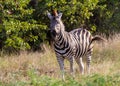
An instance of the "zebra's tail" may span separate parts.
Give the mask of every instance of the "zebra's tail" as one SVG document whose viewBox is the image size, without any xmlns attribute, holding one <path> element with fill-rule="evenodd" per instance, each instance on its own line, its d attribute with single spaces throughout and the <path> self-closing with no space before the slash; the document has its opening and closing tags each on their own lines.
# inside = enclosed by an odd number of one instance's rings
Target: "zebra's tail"
<svg viewBox="0 0 120 86">
<path fill-rule="evenodd" d="M 95 41 L 100 41 L 107 42 L 105 41 L 107 40 L 102 37 L 98 35 L 96 35 L 92 38 L 91 43 Z"/>
</svg>

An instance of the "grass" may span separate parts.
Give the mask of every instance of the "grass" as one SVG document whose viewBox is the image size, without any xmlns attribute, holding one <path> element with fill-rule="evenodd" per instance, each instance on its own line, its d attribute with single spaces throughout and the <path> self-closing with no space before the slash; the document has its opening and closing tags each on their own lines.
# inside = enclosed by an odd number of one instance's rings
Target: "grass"
<svg viewBox="0 0 120 86">
<path fill-rule="evenodd" d="M 76 75 L 75 79 L 72 78 L 69 73 L 69 62 L 67 61 L 65 61 L 66 79 L 64 82 L 61 80 L 59 75 L 60 75 L 59 67 L 54 53 L 49 47 L 47 47 L 46 52 L 38 53 L 40 52 L 34 52 L 29 53 L 25 52 L 21 52 L 20 55 L 9 55 L 11 56 L 5 55 L 0 57 L 0 86 L 120 86 L 120 35 L 117 35 L 113 37 L 113 40 L 109 39 L 108 38 L 108 42 L 104 44 L 100 43 L 95 43 L 94 49 L 91 66 L 91 74 L 89 75 L 88 76 L 85 72 L 85 75 L 81 75 L 79 72 L 79 70 L 77 64 L 76 65 Z"/>
</svg>

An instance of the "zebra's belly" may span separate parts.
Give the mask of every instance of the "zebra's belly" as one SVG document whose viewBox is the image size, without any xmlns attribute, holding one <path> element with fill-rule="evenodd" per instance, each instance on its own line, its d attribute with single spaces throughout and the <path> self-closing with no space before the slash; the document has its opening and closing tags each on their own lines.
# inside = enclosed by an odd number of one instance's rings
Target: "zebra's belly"
<svg viewBox="0 0 120 86">
<path fill-rule="evenodd" d="M 65 49 L 63 50 L 57 50 L 55 49 L 56 54 L 60 56 L 65 57 L 65 58 L 70 57 L 74 55 L 73 52 L 74 51 L 70 49 L 66 50 Z"/>
<path fill-rule="evenodd" d="M 61 56 L 67 58 L 75 56 L 74 57 L 76 58 L 81 57 L 87 54 L 88 48 L 84 46 L 85 47 L 80 46 L 76 46 L 78 47 L 74 49 L 69 47 L 70 48 L 60 49 L 55 48 L 56 55 Z"/>
<path fill-rule="evenodd" d="M 87 54 L 88 50 L 88 47 L 84 48 L 86 46 L 83 47 L 82 45 L 81 47 L 79 46 L 80 47 L 76 48 L 75 57 L 80 57 L 78 58 L 82 57 Z"/>
<path fill-rule="evenodd" d="M 73 54 L 73 52 L 64 53 L 60 53 L 56 52 L 56 55 L 60 57 L 63 57 L 67 59 L 72 58 L 70 57 L 78 58 L 82 57 L 87 54 L 87 51 L 83 52 L 79 51 Z"/>
</svg>

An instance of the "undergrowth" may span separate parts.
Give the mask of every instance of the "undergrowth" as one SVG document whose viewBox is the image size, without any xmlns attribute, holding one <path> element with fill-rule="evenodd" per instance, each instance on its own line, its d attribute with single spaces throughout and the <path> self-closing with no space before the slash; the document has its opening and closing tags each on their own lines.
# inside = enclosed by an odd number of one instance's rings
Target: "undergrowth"
<svg viewBox="0 0 120 86">
<path fill-rule="evenodd" d="M 87 76 L 86 69 L 86 64 L 85 67 L 85 75 L 81 75 L 77 64 L 75 64 L 75 76 L 77 76 L 73 79 L 69 73 L 69 62 L 65 60 L 65 81 L 62 81 L 60 77 L 60 71 L 59 66 L 56 59 L 54 52 L 48 47 L 46 48 L 46 52 L 41 53 L 37 52 L 32 53 L 22 52 L 21 51 L 20 55 L 14 55 L 6 56 L 8 55 L 2 56 L 0 58 L 0 86 L 120 86 L 120 43 L 120 36 L 116 36 L 113 40 L 107 40 L 109 41 L 105 44 L 104 45 L 100 43 L 95 43 L 94 50 L 92 58 L 91 67 L 91 73 L 88 75 Z M 84 59 L 84 64 L 86 63 L 86 59 Z"/>
<path fill-rule="evenodd" d="M 48 76 L 44 75 L 38 76 L 35 72 L 34 70 L 29 70 L 27 74 L 28 74 L 29 78 L 29 80 L 27 81 L 19 81 L 17 80 L 13 82 L 6 83 L 0 82 L 0 86 L 120 86 L 120 73 L 111 75 L 106 75 L 106 76 L 99 74 L 93 74 L 85 76 L 78 77 L 75 79 L 71 78 L 73 77 L 67 76 L 66 75 L 66 79 L 67 80 L 63 81 L 60 79 L 56 78 L 52 78 Z"/>
</svg>

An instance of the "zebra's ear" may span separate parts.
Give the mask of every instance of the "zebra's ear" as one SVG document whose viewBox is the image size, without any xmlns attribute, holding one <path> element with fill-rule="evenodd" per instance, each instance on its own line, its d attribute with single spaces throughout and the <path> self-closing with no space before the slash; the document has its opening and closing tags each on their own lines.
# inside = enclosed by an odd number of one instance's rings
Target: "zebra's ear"
<svg viewBox="0 0 120 86">
<path fill-rule="evenodd" d="M 47 14 L 49 19 L 51 20 L 52 19 L 52 15 L 48 12 Z"/>
<path fill-rule="evenodd" d="M 62 17 L 62 13 L 59 13 L 58 16 L 60 19 Z"/>
</svg>

